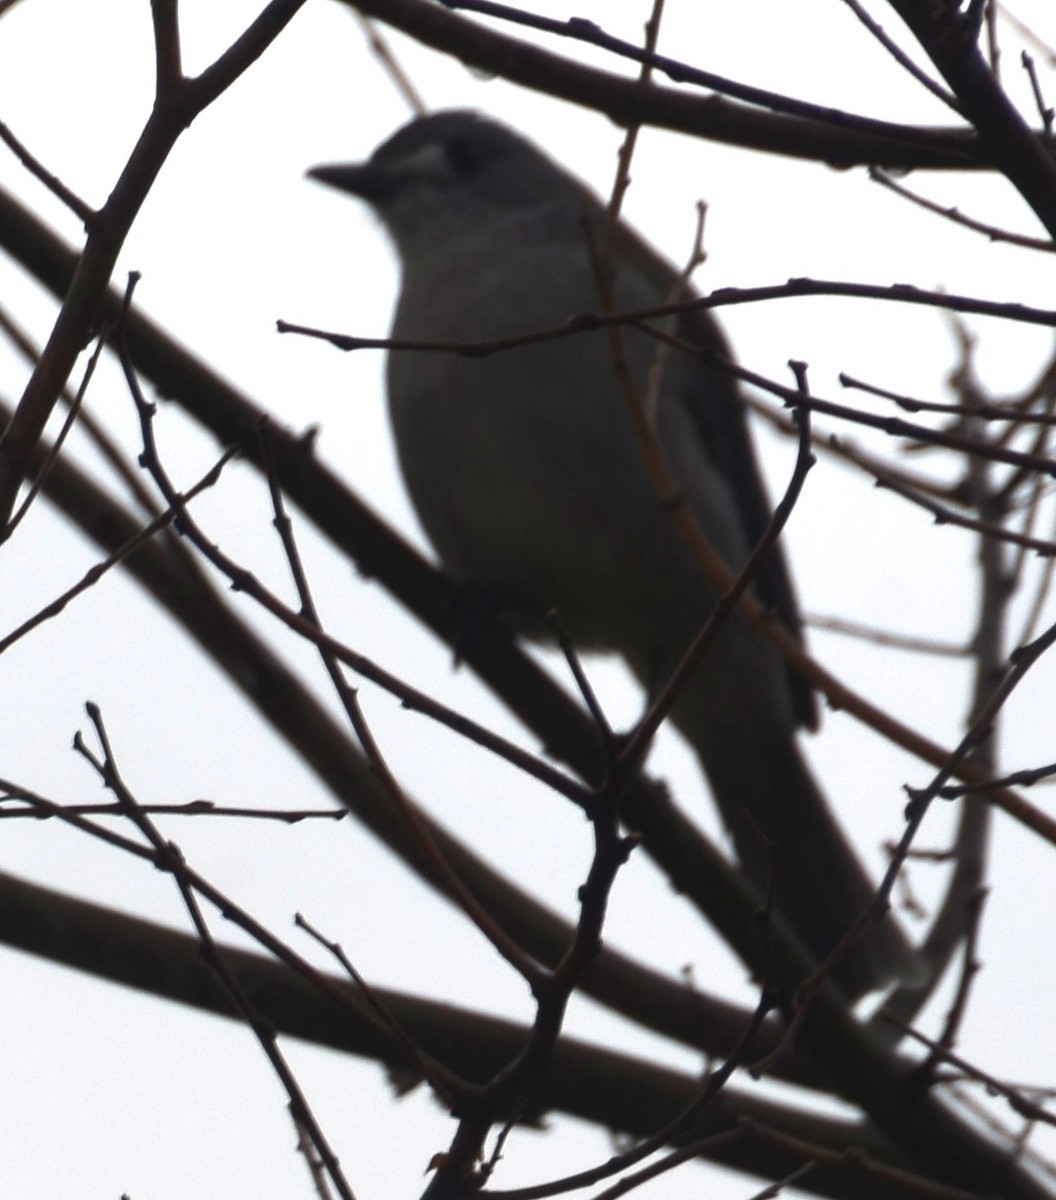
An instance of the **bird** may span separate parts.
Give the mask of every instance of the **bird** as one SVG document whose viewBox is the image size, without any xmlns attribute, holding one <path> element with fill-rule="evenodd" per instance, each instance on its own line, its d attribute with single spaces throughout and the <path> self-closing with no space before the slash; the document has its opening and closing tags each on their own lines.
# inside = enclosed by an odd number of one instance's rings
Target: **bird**
<svg viewBox="0 0 1056 1200">
<path fill-rule="evenodd" d="M 604 330 L 547 338 L 483 356 L 393 348 L 386 359 L 388 407 L 400 469 L 418 518 L 441 563 L 458 584 L 530 640 L 553 634 L 546 615 L 555 611 L 577 650 L 619 653 L 648 694 L 667 678 L 712 610 L 720 593 L 669 512 L 649 474 Z M 414 117 L 363 161 L 318 165 L 307 176 L 370 205 L 395 248 L 401 272 L 390 337 L 456 344 L 506 338 L 553 328 L 599 308 L 599 245 L 615 310 L 639 310 L 693 295 L 677 270 L 622 221 L 604 244 L 605 207 L 595 194 L 532 142 L 499 121 L 470 110 L 450 109 Z M 797 732 L 817 722 L 813 692 L 751 620 L 737 613 L 722 628 L 672 706 L 671 719 L 700 762 L 742 868 L 761 890 L 774 870 L 768 840 L 780 858 L 777 905 L 815 956 L 824 958 L 871 899 L 875 887 L 806 763 Z M 733 355 L 712 314 L 698 309 L 679 313 L 672 331 L 705 354 L 657 351 L 657 341 L 636 327 L 622 331 L 623 353 L 638 390 L 648 396 L 654 436 L 701 531 L 728 567 L 736 572 L 766 528 L 771 511 L 737 383 L 718 362 Z M 917 974 L 917 957 L 889 912 L 838 963 L 832 977 L 850 999 Z M 756 599 L 797 637 L 803 637 L 799 609 L 785 555 L 775 546 L 753 580 Z"/>
</svg>

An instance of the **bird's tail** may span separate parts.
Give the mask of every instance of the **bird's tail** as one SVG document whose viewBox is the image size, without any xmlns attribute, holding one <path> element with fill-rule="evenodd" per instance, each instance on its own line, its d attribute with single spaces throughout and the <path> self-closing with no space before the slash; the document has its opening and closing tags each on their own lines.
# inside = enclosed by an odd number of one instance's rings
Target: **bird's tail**
<svg viewBox="0 0 1056 1200">
<path fill-rule="evenodd" d="M 868 904 L 876 889 L 835 817 L 802 756 L 791 729 L 764 728 L 742 720 L 732 725 L 713 721 L 693 729 L 690 735 L 746 873 L 761 890 L 774 880 L 776 906 L 819 961 L 829 954 Z M 893 981 L 919 983 L 923 967 L 890 912 L 869 927 L 834 968 L 833 979 L 853 999 Z M 683 725 L 676 707 L 675 722 Z"/>
</svg>

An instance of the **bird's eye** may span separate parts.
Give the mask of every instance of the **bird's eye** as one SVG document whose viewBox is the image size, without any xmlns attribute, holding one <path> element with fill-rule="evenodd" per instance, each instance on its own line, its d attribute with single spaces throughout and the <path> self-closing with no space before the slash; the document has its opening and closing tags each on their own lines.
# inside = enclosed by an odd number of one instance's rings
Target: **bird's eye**
<svg viewBox="0 0 1056 1200">
<path fill-rule="evenodd" d="M 446 154 L 451 165 L 458 174 L 469 175 L 475 173 L 484 163 L 487 157 L 486 150 L 477 139 L 465 138 L 452 138 L 445 143 Z"/>
</svg>

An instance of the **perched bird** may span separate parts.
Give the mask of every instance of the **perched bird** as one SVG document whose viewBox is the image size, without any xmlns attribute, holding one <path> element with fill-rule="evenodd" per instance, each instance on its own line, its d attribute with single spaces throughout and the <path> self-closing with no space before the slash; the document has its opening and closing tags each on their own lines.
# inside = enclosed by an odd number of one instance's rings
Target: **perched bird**
<svg viewBox="0 0 1056 1200">
<path fill-rule="evenodd" d="M 714 606 L 718 593 L 650 481 L 605 331 L 595 331 L 476 358 L 449 353 L 392 351 L 387 359 L 388 400 L 402 474 L 423 526 L 447 571 L 531 637 L 543 633 L 546 613 L 555 608 L 578 649 L 617 651 L 648 690 L 665 681 Z M 540 331 L 600 307 L 589 241 L 602 227 L 603 207 L 594 195 L 521 135 L 470 111 L 447 111 L 413 119 L 361 163 L 314 167 L 308 176 L 368 202 L 390 234 L 403 269 L 392 337 L 462 342 Z M 737 615 L 713 642 L 673 709 L 672 719 L 698 755 L 745 871 L 762 886 L 772 865 L 758 831 L 777 844 L 780 862 L 778 905 L 815 955 L 827 953 L 871 896 L 872 886 L 796 746 L 796 727 L 814 721 L 814 698 L 756 626 Z M 656 435 L 685 499 L 710 543 L 732 569 L 739 567 L 766 526 L 770 511 L 736 386 L 729 374 L 677 349 L 658 357 L 655 338 L 628 328 L 621 336 L 637 388 L 652 397 Z M 675 270 L 626 227 L 619 226 L 611 243 L 612 295 L 616 309 L 637 309 L 691 295 Z M 850 997 L 914 973 L 914 957 L 890 914 L 841 963 L 835 979 Z M 798 634 L 800 617 L 785 560 L 775 548 L 754 582 L 757 598 Z M 679 316 L 674 329 L 679 337 L 729 358 L 723 334 L 708 313 Z M 649 377 L 658 361 L 663 369 L 659 387 Z"/>
</svg>

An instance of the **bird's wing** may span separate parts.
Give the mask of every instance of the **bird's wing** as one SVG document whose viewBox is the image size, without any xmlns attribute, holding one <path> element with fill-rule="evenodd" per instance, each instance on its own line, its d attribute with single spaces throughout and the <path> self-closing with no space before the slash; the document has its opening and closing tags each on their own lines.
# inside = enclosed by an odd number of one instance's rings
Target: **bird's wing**
<svg viewBox="0 0 1056 1200">
<path fill-rule="evenodd" d="M 674 330 L 680 339 L 705 351 L 699 361 L 700 370 L 683 374 L 684 399 L 699 433 L 702 447 L 727 484 L 741 515 L 746 544 L 755 545 L 762 537 L 772 516 L 772 509 L 751 439 L 745 408 L 736 380 L 721 364 L 734 362 L 732 352 L 719 326 L 707 310 L 691 309 L 679 315 Z M 802 620 L 788 564 L 781 546 L 777 544 L 763 562 L 754 584 L 757 598 L 780 619 L 797 638 L 802 640 Z M 659 295 L 670 289 L 671 265 L 629 227 L 620 227 L 616 255 L 655 283 Z M 818 719 L 815 695 L 807 682 L 789 667 L 797 720 L 813 729 Z M 689 301 L 696 295 L 687 286 L 683 297 Z"/>
</svg>

